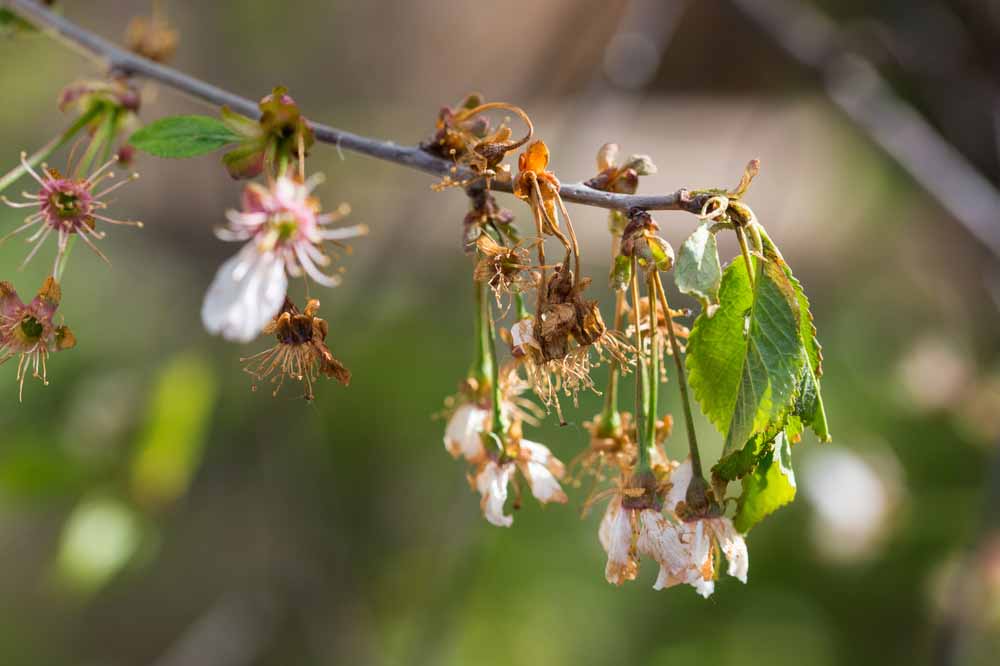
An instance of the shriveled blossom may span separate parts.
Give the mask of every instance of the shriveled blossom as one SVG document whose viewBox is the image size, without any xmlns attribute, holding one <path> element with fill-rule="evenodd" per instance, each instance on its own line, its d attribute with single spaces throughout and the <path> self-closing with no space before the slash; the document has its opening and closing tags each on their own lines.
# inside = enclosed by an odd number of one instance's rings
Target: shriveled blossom
<svg viewBox="0 0 1000 666">
<path fill-rule="evenodd" d="M 498 243 L 486 234 L 482 234 L 476 242 L 480 258 L 474 268 L 473 280 L 487 284 L 493 292 L 498 307 L 503 307 L 503 299 L 515 293 L 523 293 L 536 287 L 539 275 L 534 271 L 530 261 L 528 248 L 520 246 L 509 247 Z"/>
<path fill-rule="evenodd" d="M 472 254 L 477 250 L 476 242 L 486 229 L 493 229 L 516 244 L 519 240 L 518 235 L 512 224 L 514 216 L 510 210 L 500 207 L 495 198 L 485 187 L 473 189 L 469 194 L 470 202 L 470 210 L 466 215 L 463 221 L 462 246 L 466 254 Z"/>
<path fill-rule="evenodd" d="M 61 298 L 61 290 L 57 281 L 50 276 L 45 281 L 35 298 L 28 304 L 23 303 L 10 283 L 0 281 L 0 365 L 15 357 L 19 357 L 16 379 L 19 384 L 19 400 L 23 393 L 24 381 L 29 371 L 47 385 L 47 357 L 51 353 L 72 348 L 76 343 L 75 336 L 67 326 L 55 324 L 54 318 Z"/>
<path fill-rule="evenodd" d="M 179 34 L 177 30 L 171 27 L 163 13 L 158 10 L 160 5 L 154 4 L 153 14 L 149 17 L 139 16 L 133 18 L 128 24 L 125 35 L 125 44 L 129 50 L 156 62 L 165 63 L 174 55 L 179 39 Z"/>
<path fill-rule="evenodd" d="M 336 380 L 346 387 L 350 383 L 351 372 L 332 355 L 325 342 L 329 329 L 326 321 L 316 316 L 320 303 L 314 299 L 309 301 L 302 312 L 287 298 L 281 312 L 264 330 L 265 334 L 274 335 L 278 343 L 274 347 L 241 361 L 246 362 L 245 371 L 258 381 L 268 380 L 275 386 L 273 394 L 277 395 L 287 378 L 304 384 L 304 398 L 309 401 L 314 399 L 313 385 L 321 375 Z"/>
<path fill-rule="evenodd" d="M 675 319 L 692 316 L 689 310 L 675 310 L 671 308 L 669 320 L 681 351 L 685 351 L 685 344 L 690 334 L 690 329 Z M 652 343 L 652 337 L 647 334 L 651 330 L 649 298 L 644 296 L 640 298 L 638 310 L 638 322 L 639 329 L 642 333 L 642 338 L 646 347 Z M 660 334 L 656 339 L 661 342 L 667 338 L 667 320 L 663 306 L 656 309 L 657 328 Z M 657 352 L 660 357 L 660 363 L 661 379 L 665 380 L 665 373 L 666 369 L 665 356 L 672 355 L 673 351 L 670 344 L 657 344 Z M 629 324 L 626 330 L 626 335 L 630 337 L 635 334 L 636 320 L 636 312 L 633 308 L 628 311 Z"/>
<path fill-rule="evenodd" d="M 321 214 L 319 201 L 311 192 L 322 179 L 314 176 L 304 183 L 290 177 L 281 177 L 266 187 L 256 183 L 248 184 L 243 192 L 243 211 L 230 210 L 227 215 L 229 225 L 216 233 L 223 240 L 245 242 L 243 249 L 220 267 L 206 295 L 202 310 L 202 319 L 207 331 L 233 341 L 247 342 L 255 338 L 280 309 L 285 300 L 289 277 L 307 276 L 323 286 L 336 286 L 340 281 L 339 275 L 324 273 L 320 268 L 331 266 L 332 260 L 328 243 L 344 247 L 340 241 L 365 235 L 368 229 L 365 225 L 337 228 L 328 227 L 350 211 L 344 204 L 334 213 Z"/>
<path fill-rule="evenodd" d="M 601 521 L 598 534 L 601 544 L 608 556 L 605 573 L 608 582 L 618 585 L 637 578 L 641 556 L 651 557 L 662 564 L 673 551 L 682 549 L 677 532 L 671 529 L 671 522 L 662 512 L 665 494 L 670 485 L 666 476 L 649 470 L 635 474 L 623 474 Z"/>
<path fill-rule="evenodd" d="M 578 484 L 583 476 L 592 476 L 595 482 L 604 481 L 609 473 L 628 473 L 635 466 L 638 454 L 636 427 L 632 414 L 628 412 L 620 412 L 617 427 L 606 429 L 603 420 L 603 414 L 596 415 L 592 420 L 583 423 L 590 436 L 588 446 L 570 462 L 569 468 Z M 656 444 L 650 451 L 652 465 L 655 471 L 669 472 L 669 463 L 662 448 L 663 442 L 671 435 L 674 421 L 670 415 L 666 415 L 661 419 L 657 419 Z"/>
<path fill-rule="evenodd" d="M 108 207 L 105 197 L 122 186 L 139 177 L 136 173 L 100 189 L 106 181 L 114 178 L 114 173 L 108 169 L 117 162 L 117 156 L 85 178 L 65 177 L 53 168 L 43 168 L 40 175 L 28 163 L 26 153 L 21 153 L 21 161 L 27 172 L 36 180 L 40 187 L 37 194 L 23 193 L 28 201 L 16 203 L 0 197 L 8 205 L 15 208 L 37 208 L 38 210 L 27 217 L 22 225 L 3 238 L 1 242 L 20 232 L 34 230 L 26 242 L 35 243 L 23 263 L 30 261 L 54 231 L 57 238 L 57 251 L 54 263 L 53 274 L 58 276 L 61 262 L 71 236 L 77 235 L 100 257 L 107 262 L 107 258 L 93 242 L 104 238 L 106 233 L 97 229 L 97 223 L 143 227 L 141 222 L 115 219 L 104 215 L 103 211 Z"/>
<path fill-rule="evenodd" d="M 678 519 L 675 529 L 684 548 L 677 555 L 661 563 L 661 569 L 654 588 L 659 589 L 685 583 L 694 586 L 704 598 L 710 596 L 714 589 L 716 555 L 720 550 L 727 560 L 727 573 L 746 584 L 749 564 L 748 552 L 744 537 L 735 529 L 732 520 L 723 515 L 721 505 L 712 503 L 696 514 L 684 501 L 693 476 L 691 460 L 687 458 L 671 475 L 672 486 L 665 499 L 665 509 L 674 512 Z"/>
<path fill-rule="evenodd" d="M 523 318 L 511 328 L 513 355 L 521 359 L 529 384 L 546 407 L 555 407 L 561 419 L 560 393 L 574 399 L 581 390 L 596 390 L 590 374 L 601 358 L 610 360 L 625 368 L 629 365 L 632 348 L 620 333 L 607 329 L 596 302 L 583 299 L 582 293 L 590 283 L 589 278 L 575 283 L 572 272 L 560 267 L 550 278 L 544 298 L 540 318 Z"/>
<path fill-rule="evenodd" d="M 421 144 L 422 149 L 446 159 L 454 159 L 455 165 L 450 174 L 431 188 L 439 191 L 456 186 L 466 187 L 479 180 L 485 180 L 487 188 L 492 178 L 510 179 L 509 166 L 501 164 L 507 153 L 517 149 L 529 141 L 533 134 L 533 125 L 527 114 L 519 107 L 501 102 L 483 103 L 479 94 L 469 95 L 457 108 L 444 108 L 439 115 L 435 135 Z M 514 140 L 511 128 L 504 121 L 494 130 L 489 121 L 481 115 L 489 111 L 509 111 L 518 116 L 528 129 L 523 137 Z M 472 177 L 462 180 L 453 179 L 460 165 L 468 167 L 472 172 Z"/>
<path fill-rule="evenodd" d="M 528 484 L 533 495 L 541 503 L 567 503 L 567 497 L 559 482 L 565 472 L 564 465 L 544 445 L 520 438 L 516 428 L 512 428 L 507 445 L 501 454 L 494 445 L 486 449 L 486 456 L 469 476 L 470 486 L 481 495 L 480 507 L 487 521 L 496 526 L 510 527 L 514 517 L 503 512 L 508 493 L 508 485 L 513 481 L 518 489 L 514 472 L 519 471 Z M 515 508 L 519 507 L 519 496 L 515 503 Z"/>
<path fill-rule="evenodd" d="M 717 554 L 721 550 L 727 561 L 729 574 L 746 583 L 748 556 L 744 539 L 734 528 L 731 520 L 723 516 L 721 506 L 713 503 L 697 517 L 686 506 L 684 499 L 692 477 L 692 463 L 688 460 L 679 465 L 665 461 L 654 465 L 653 469 L 623 477 L 628 479 L 617 488 L 600 525 L 599 539 L 608 556 L 605 575 L 608 581 L 617 585 L 636 578 L 641 557 L 651 557 L 661 567 L 653 588 L 658 590 L 681 584 L 691 585 L 705 598 L 714 592 Z"/>
</svg>

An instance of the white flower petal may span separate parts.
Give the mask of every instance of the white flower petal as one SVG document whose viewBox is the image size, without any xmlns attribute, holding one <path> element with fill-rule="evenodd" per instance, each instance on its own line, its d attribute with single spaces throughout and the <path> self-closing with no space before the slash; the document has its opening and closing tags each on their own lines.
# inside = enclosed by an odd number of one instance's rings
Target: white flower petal
<svg viewBox="0 0 1000 666">
<path fill-rule="evenodd" d="M 691 459 L 687 457 L 677 468 L 673 470 L 670 476 L 671 487 L 666 495 L 664 503 L 665 508 L 669 511 L 674 511 L 677 504 L 684 499 L 693 475 Z"/>
<path fill-rule="evenodd" d="M 718 518 L 707 521 L 727 560 L 728 566 L 728 574 L 738 579 L 743 583 L 747 583 L 748 568 L 749 564 L 748 557 L 748 552 L 744 537 L 736 530 L 731 520 L 727 518 Z"/>
<path fill-rule="evenodd" d="M 470 403 L 466 403 L 457 408 L 449 420 L 445 430 L 444 441 L 446 449 L 456 458 L 463 456 L 471 462 L 477 462 L 483 458 L 485 452 L 480 435 L 485 428 L 489 417 L 489 411 Z"/>
<path fill-rule="evenodd" d="M 628 510 L 621 508 L 620 499 L 615 499 L 610 503 L 599 528 L 599 539 L 608 556 L 605 575 L 608 582 L 613 584 L 620 585 L 627 580 L 632 580 L 636 577 L 638 570 L 638 564 L 632 554 L 632 529 Z"/>
<path fill-rule="evenodd" d="M 202 320 L 207 330 L 213 334 L 221 334 L 225 339 L 241 342 L 251 342 L 281 309 L 287 292 L 287 278 L 283 263 L 279 257 L 272 252 L 259 252 L 252 241 L 221 266 L 207 292 L 202 309 Z"/>
<path fill-rule="evenodd" d="M 476 477 L 477 490 L 481 495 L 481 508 L 487 521 L 496 526 L 507 527 L 511 526 L 513 518 L 503 513 L 504 506 L 507 496 L 507 487 L 513 466 L 509 463 L 500 466 L 489 460 Z"/>
<path fill-rule="evenodd" d="M 546 466 L 534 461 L 520 462 L 520 468 L 530 486 L 533 495 L 542 503 L 564 503 L 569 500 L 556 478 Z"/>
</svg>

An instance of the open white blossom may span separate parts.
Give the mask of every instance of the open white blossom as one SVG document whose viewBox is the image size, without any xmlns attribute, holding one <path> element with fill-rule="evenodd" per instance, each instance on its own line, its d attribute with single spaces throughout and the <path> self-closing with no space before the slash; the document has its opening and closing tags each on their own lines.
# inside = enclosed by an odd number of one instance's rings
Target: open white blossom
<svg viewBox="0 0 1000 666">
<path fill-rule="evenodd" d="M 334 243 L 367 234 L 365 225 L 339 228 L 326 227 L 347 213 L 346 206 L 334 213 L 320 214 L 319 201 L 310 193 L 322 179 L 315 176 L 304 183 L 288 177 L 279 177 L 269 188 L 253 182 L 244 189 L 242 211 L 231 210 L 227 214 L 229 225 L 217 232 L 222 240 L 245 242 L 243 250 L 222 265 L 209 288 L 202 309 L 203 323 L 208 331 L 234 341 L 245 342 L 253 340 L 278 313 L 285 299 L 289 277 L 307 276 L 322 286 L 335 287 L 340 281 L 339 275 L 324 273 L 320 268 L 330 266 L 332 259 L 324 248 L 326 242 Z"/>
</svg>

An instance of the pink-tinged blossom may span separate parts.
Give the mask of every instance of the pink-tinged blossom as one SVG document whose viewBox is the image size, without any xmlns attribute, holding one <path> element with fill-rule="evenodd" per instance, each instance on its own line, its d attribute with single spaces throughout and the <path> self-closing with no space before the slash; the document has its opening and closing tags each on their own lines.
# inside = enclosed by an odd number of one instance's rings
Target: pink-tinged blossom
<svg viewBox="0 0 1000 666">
<path fill-rule="evenodd" d="M 55 233 L 57 238 L 57 251 L 52 274 L 58 277 L 60 265 L 71 236 L 77 235 L 102 259 L 107 263 L 107 258 L 93 242 L 105 238 L 105 232 L 97 230 L 97 222 L 142 227 L 141 222 L 114 219 L 103 214 L 108 205 L 104 198 L 123 185 L 139 177 L 134 173 L 127 178 L 101 188 L 108 179 L 114 179 L 114 174 L 108 169 L 117 162 L 117 157 L 104 164 L 86 178 L 63 177 L 56 169 L 43 168 L 40 174 L 33 169 L 22 151 L 21 160 L 24 169 L 41 185 L 37 194 L 22 193 L 29 200 L 24 202 L 12 202 L 4 197 L 0 197 L 8 205 L 15 208 L 37 208 L 38 210 L 27 217 L 22 225 L 2 238 L 0 243 L 19 233 L 32 230 L 32 234 L 26 241 L 34 244 L 23 264 L 33 258 L 51 234 Z"/>
<path fill-rule="evenodd" d="M 27 304 L 23 303 L 10 283 L 0 281 L 0 365 L 15 357 L 19 357 L 16 379 L 19 384 L 19 400 L 23 393 L 24 380 L 30 370 L 33 376 L 47 384 L 47 358 L 49 353 L 72 348 L 77 343 L 69 327 L 56 325 L 53 320 L 61 298 L 61 288 L 54 278 L 49 276 L 33 300 Z"/>
<path fill-rule="evenodd" d="M 322 271 L 333 263 L 325 245 L 329 242 L 335 244 L 368 233 L 365 225 L 337 228 L 328 228 L 348 212 L 346 205 L 333 213 L 321 214 L 319 201 L 310 193 L 322 179 L 314 176 L 304 183 L 282 176 L 268 187 L 253 183 L 244 188 L 242 211 L 230 210 L 227 215 L 229 224 L 218 232 L 220 239 L 245 243 L 242 250 L 222 265 L 208 290 L 202 309 L 202 320 L 208 331 L 234 341 L 247 342 L 253 340 L 277 314 L 285 300 L 289 277 L 307 276 L 319 284 L 330 287 L 340 284 L 340 276 Z"/>
</svg>

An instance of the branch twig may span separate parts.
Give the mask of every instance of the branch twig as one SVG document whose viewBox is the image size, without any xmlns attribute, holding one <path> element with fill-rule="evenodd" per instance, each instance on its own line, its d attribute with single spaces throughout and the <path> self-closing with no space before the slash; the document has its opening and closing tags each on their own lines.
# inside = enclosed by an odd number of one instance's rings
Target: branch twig
<svg viewBox="0 0 1000 666">
<path fill-rule="evenodd" d="M 260 114 L 255 102 L 169 67 L 164 66 L 125 50 L 53 12 L 34 0 L 6 0 L 6 4 L 23 18 L 45 31 L 104 62 L 110 70 L 153 80 L 214 106 L 228 106 L 236 112 L 256 119 Z M 381 160 L 388 161 L 439 176 L 449 174 L 454 167 L 453 163 L 430 154 L 415 146 L 407 146 L 363 136 L 319 123 L 311 122 L 317 140 Z M 625 195 L 596 190 L 581 183 L 562 184 L 560 195 L 564 200 L 580 204 L 609 209 L 680 210 L 698 214 L 704 197 L 682 189 L 666 195 Z M 511 183 L 493 181 L 492 190 L 511 193 Z M 460 169 L 455 179 L 465 179 L 473 174 L 466 169 Z"/>
</svg>

